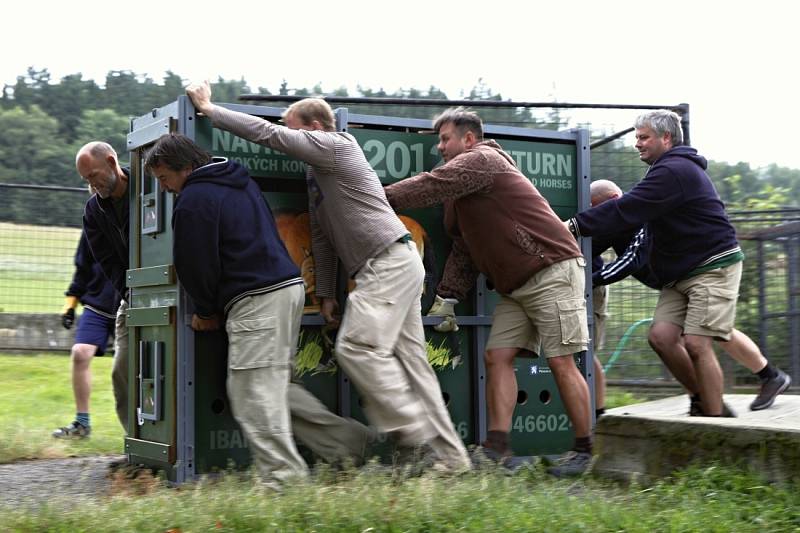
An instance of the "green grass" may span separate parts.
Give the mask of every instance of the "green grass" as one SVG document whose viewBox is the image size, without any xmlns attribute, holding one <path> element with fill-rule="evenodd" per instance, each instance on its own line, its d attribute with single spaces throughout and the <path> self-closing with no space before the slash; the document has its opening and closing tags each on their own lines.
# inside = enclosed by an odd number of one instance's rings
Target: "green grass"
<svg viewBox="0 0 800 533">
<path fill-rule="evenodd" d="M 90 439 L 70 441 L 53 440 L 51 433 L 54 429 L 70 422 L 75 412 L 71 385 L 70 360 L 67 355 L 42 354 L 30 355 L 0 355 L 0 427 L 5 428 L 0 437 L 0 464 L 22 459 L 65 457 L 69 456 L 122 453 L 123 431 L 117 420 L 114 409 L 110 375 L 112 360 L 111 356 L 95 357 L 91 365 L 93 378 L 91 399 L 92 435 Z M 608 388 L 605 407 L 610 408 L 645 401 L 645 399 L 614 388 Z"/>
<path fill-rule="evenodd" d="M 625 487 L 589 478 L 573 481 L 558 481 L 547 476 L 541 467 L 533 467 L 511 478 L 498 472 L 474 472 L 455 479 L 428 477 L 400 480 L 373 469 L 337 473 L 320 471 L 311 481 L 292 483 L 283 494 L 265 493 L 251 480 L 229 476 L 222 480 L 173 489 L 146 480 L 128 484 L 127 491 L 117 484 L 115 496 L 92 500 L 51 501 L 48 506 L 34 513 L 21 509 L 8 510 L 2 522 L 7 531 L 185 532 L 206 531 L 270 531 L 293 532 L 361 531 L 414 532 L 463 531 L 676 532 L 788 532 L 800 529 L 800 493 L 792 486 L 782 488 L 766 485 L 755 475 L 723 468 L 690 469 L 648 488 L 636 486 Z"/>
<path fill-rule="evenodd" d="M 55 439 L 50 435 L 54 429 L 67 424 L 74 419 L 75 407 L 71 385 L 71 363 L 68 355 L 0 355 L 0 428 L 4 428 L 0 436 L 0 464 L 22 459 L 122 453 L 123 445 L 123 430 L 116 417 L 110 378 L 112 358 L 108 356 L 94 358 L 91 366 L 93 378 L 90 405 L 92 421 L 92 434 L 90 439 L 64 441 Z"/>
<path fill-rule="evenodd" d="M 264 493 L 253 480 L 234 474 L 220 480 L 168 488 L 163 481 L 144 478 L 131 481 L 120 477 L 112 482 L 112 495 L 92 499 L 69 494 L 53 495 L 42 509 L 8 508 L 0 501 L 3 531 L 250 531 L 673 531 L 724 532 L 800 531 L 800 493 L 795 486 L 776 487 L 743 470 L 719 467 L 691 468 L 650 487 L 622 486 L 590 477 L 575 481 L 558 481 L 547 476 L 541 464 L 512 477 L 495 472 L 474 472 L 455 479 L 428 477 L 402 480 L 379 468 L 335 473 L 321 468 L 310 481 L 290 485 L 283 495 Z M 69 357 L 43 354 L 39 355 L 0 355 L 0 462 L 24 458 L 119 453 L 123 435 L 114 415 L 110 381 L 110 357 L 94 359 L 93 438 L 83 441 L 61 442 L 50 438 L 51 429 L 68 421 L 74 412 L 69 377 Z M 611 390 L 609 404 L 620 405 L 641 399 Z"/>
<path fill-rule="evenodd" d="M 647 401 L 647 398 L 636 395 L 630 392 L 617 389 L 618 388 L 607 387 L 606 391 L 605 402 L 606 409 L 614 408 L 632 404 L 641 403 Z"/>
<path fill-rule="evenodd" d="M 74 256 L 81 230 L 74 228 L 53 227 L 0 223 L 0 312 L 13 313 L 58 313 L 63 305 L 63 295 L 71 280 L 74 270 Z"/>
</svg>

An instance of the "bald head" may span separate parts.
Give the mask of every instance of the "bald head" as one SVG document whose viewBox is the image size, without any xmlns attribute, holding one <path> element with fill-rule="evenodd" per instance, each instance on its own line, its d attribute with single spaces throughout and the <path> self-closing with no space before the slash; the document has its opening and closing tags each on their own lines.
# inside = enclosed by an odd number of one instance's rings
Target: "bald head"
<svg viewBox="0 0 800 533">
<path fill-rule="evenodd" d="M 594 207 L 610 199 L 615 199 L 622 196 L 622 190 L 613 182 L 609 180 L 598 180 L 591 183 L 590 187 L 591 199 L 591 206 Z"/>
<path fill-rule="evenodd" d="M 101 198 L 120 198 L 125 193 L 127 186 L 127 177 L 119 166 L 116 152 L 107 142 L 93 141 L 80 148 L 76 155 L 76 167 L 79 174 L 97 193 Z"/>
<path fill-rule="evenodd" d="M 78 166 L 80 161 L 87 158 L 104 159 L 110 155 L 117 159 L 117 154 L 111 145 L 105 142 L 99 141 L 92 141 L 81 147 L 77 153 L 76 158 L 76 166 Z"/>
</svg>

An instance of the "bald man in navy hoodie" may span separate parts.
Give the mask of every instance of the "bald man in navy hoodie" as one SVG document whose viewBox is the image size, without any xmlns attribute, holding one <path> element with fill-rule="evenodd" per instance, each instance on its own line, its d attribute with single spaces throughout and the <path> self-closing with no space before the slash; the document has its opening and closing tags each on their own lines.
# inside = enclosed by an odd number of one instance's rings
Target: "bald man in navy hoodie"
<svg viewBox="0 0 800 533">
<path fill-rule="evenodd" d="M 644 178 L 629 193 L 578 214 L 565 223 L 575 236 L 604 237 L 626 231 L 637 230 L 646 225 L 651 236 L 650 267 L 662 286 L 648 340 L 660 354 L 676 353 L 681 336 L 690 359 L 683 364 L 679 358 L 664 358 L 664 362 L 679 381 L 694 371 L 702 414 L 709 416 L 723 416 L 723 376 L 712 345 L 713 340 L 730 341 L 733 335 L 736 306 L 744 256 L 722 202 L 706 172 L 707 162 L 695 149 L 684 145 L 680 117 L 672 111 L 660 110 L 640 115 L 635 121 L 636 145 L 641 160 L 650 165 Z M 789 385 L 790 379 L 785 374 L 770 377 L 776 386 L 785 390 Z"/>
</svg>

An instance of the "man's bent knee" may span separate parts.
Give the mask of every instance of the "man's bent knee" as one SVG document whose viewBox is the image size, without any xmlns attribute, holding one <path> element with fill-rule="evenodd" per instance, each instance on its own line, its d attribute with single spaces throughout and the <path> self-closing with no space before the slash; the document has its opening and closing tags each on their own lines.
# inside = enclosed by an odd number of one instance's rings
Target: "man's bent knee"
<svg viewBox="0 0 800 533">
<path fill-rule="evenodd" d="M 513 364 L 513 361 L 519 352 L 519 348 L 502 348 L 498 349 L 493 349 L 487 350 L 484 354 L 484 361 L 487 366 L 505 365 L 509 365 Z"/>
<path fill-rule="evenodd" d="M 684 337 L 686 349 L 692 359 L 695 359 L 709 355 L 714 355 L 712 341 L 711 337 L 692 335 L 687 335 Z"/>
<path fill-rule="evenodd" d="M 652 348 L 656 349 L 656 350 L 665 348 L 679 342 L 682 334 L 682 328 L 671 323 L 663 322 L 655 322 L 652 325 L 648 333 L 648 342 Z"/>
</svg>

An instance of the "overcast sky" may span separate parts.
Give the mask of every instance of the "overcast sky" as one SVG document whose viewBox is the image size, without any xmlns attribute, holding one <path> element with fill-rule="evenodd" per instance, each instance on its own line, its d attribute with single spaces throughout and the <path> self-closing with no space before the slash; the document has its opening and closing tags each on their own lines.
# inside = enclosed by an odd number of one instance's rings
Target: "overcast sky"
<svg viewBox="0 0 800 533">
<path fill-rule="evenodd" d="M 321 82 L 324 89 L 361 86 L 387 89 L 440 87 L 451 98 L 458 98 L 482 79 L 494 92 L 512 100 L 673 105 L 684 102 L 690 103 L 692 144 L 709 159 L 762 166 L 772 163 L 800 169 L 800 153 L 794 129 L 800 122 L 798 107 L 798 10 L 790 1 L 683 1 L 662 2 L 574 0 L 569 2 L 416 0 L 241 2 L 118 0 L 67 2 L 60 0 L 4 4 L 0 48 L 0 83 L 11 84 L 31 66 L 48 69 L 55 80 L 78 71 L 102 84 L 108 70 L 130 70 L 160 80 L 168 68 L 187 79 L 245 78 L 253 88 L 264 86 L 275 92 L 284 78 L 291 87 L 309 87 Z M 622 130 L 636 112 L 599 118 Z"/>
</svg>

